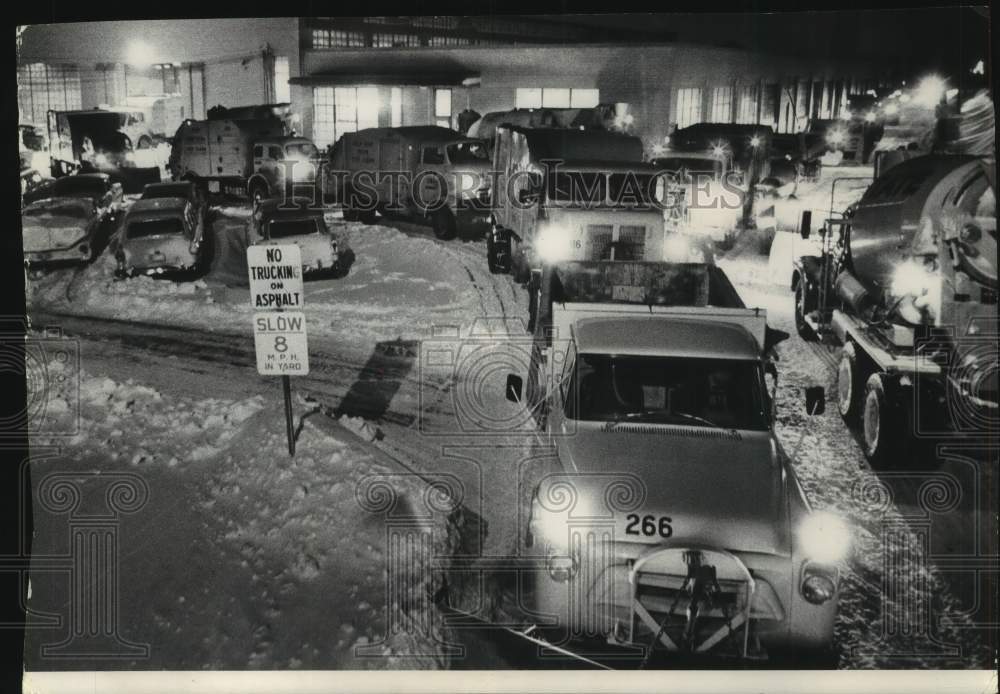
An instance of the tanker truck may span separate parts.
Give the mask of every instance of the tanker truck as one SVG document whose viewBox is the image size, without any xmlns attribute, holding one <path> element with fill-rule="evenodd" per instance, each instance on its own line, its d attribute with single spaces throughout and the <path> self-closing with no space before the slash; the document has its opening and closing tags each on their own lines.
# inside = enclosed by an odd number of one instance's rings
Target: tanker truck
<svg viewBox="0 0 1000 694">
<path fill-rule="evenodd" d="M 795 325 L 800 337 L 842 346 L 837 375 L 837 406 L 848 425 L 857 426 L 865 455 L 875 466 L 895 460 L 908 461 L 930 449 L 919 444 L 954 436 L 988 436 L 998 425 L 997 380 L 997 267 L 995 166 L 978 156 L 937 154 L 908 159 L 879 175 L 861 198 L 841 215 L 832 215 L 819 227 L 819 254 L 799 257 L 793 263 L 791 287 L 795 294 Z M 799 233 L 806 240 L 811 234 L 812 212 L 803 211 Z"/>
</svg>

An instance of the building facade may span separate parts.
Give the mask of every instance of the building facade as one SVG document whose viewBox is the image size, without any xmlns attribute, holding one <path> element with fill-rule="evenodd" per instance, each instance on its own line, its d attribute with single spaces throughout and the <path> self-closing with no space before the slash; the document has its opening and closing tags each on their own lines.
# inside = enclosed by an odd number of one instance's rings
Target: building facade
<svg viewBox="0 0 1000 694">
<path fill-rule="evenodd" d="M 677 42 L 663 35 L 639 37 L 532 19 L 504 17 L 309 18 L 176 20 L 31 26 L 25 33 L 18 68 L 19 103 L 23 121 L 43 123 L 46 110 L 130 104 L 166 96 L 179 106 L 178 118 L 201 117 L 214 105 L 234 106 L 290 101 L 301 122 L 300 131 L 324 148 L 344 133 L 365 127 L 434 124 L 456 127 L 458 114 L 468 108 L 481 114 L 519 107 L 584 107 L 604 103 L 628 103 L 632 129 L 651 148 L 662 142 L 673 127 L 704 121 L 766 124 L 783 133 L 802 129 L 808 118 L 835 118 L 845 112 L 848 96 L 887 83 L 888 77 L 869 61 L 804 60 L 761 51 Z"/>
</svg>

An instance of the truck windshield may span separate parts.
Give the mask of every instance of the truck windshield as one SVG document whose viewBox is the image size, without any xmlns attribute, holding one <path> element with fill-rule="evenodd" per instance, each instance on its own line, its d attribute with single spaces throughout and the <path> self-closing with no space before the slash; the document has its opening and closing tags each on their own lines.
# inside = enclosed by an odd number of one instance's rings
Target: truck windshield
<svg viewBox="0 0 1000 694">
<path fill-rule="evenodd" d="M 722 162 L 714 159 L 691 157 L 668 157 L 654 160 L 653 163 L 657 168 L 674 173 L 684 182 L 690 182 L 691 175 L 702 173 L 717 176 L 722 175 Z"/>
<path fill-rule="evenodd" d="M 469 164 L 478 164 L 489 163 L 490 157 L 484 144 L 476 142 L 464 142 L 450 145 L 447 148 L 447 152 L 450 163 L 454 165 Z"/>
<path fill-rule="evenodd" d="M 285 145 L 285 154 L 289 159 L 302 160 L 315 159 L 319 158 L 318 151 L 312 143 L 308 142 L 294 143 Z"/>
<path fill-rule="evenodd" d="M 566 403 L 566 415 L 571 419 L 590 421 L 629 421 L 763 431 L 768 427 L 759 365 L 754 361 L 705 358 L 580 354 L 571 382 Z"/>
<path fill-rule="evenodd" d="M 549 200 L 560 202 L 583 203 L 604 203 L 607 197 L 607 178 L 605 174 L 597 172 L 580 172 L 556 171 L 548 176 L 548 186 L 547 195 Z"/>
<path fill-rule="evenodd" d="M 127 237 L 132 238 L 181 234 L 185 231 L 183 222 L 180 218 L 170 217 L 150 220 L 137 221 L 129 223 Z"/>
<path fill-rule="evenodd" d="M 282 220 L 272 220 L 269 224 L 269 238 L 280 238 L 312 234 L 318 232 L 318 227 L 315 219 L 309 218 L 304 219 Z"/>
</svg>

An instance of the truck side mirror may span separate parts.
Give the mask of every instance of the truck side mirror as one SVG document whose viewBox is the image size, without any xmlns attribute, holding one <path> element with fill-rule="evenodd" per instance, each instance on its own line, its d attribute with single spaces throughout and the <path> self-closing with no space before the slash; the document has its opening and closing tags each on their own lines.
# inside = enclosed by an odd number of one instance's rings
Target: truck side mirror
<svg viewBox="0 0 1000 694">
<path fill-rule="evenodd" d="M 508 374 L 506 384 L 505 392 L 507 400 L 517 403 L 521 402 L 522 397 L 523 379 L 519 376 L 515 374 Z"/>
<path fill-rule="evenodd" d="M 806 408 L 807 415 L 822 415 L 825 411 L 825 400 L 826 402 L 825 390 L 823 386 L 813 386 L 805 388 Z"/>
<path fill-rule="evenodd" d="M 812 210 L 802 210 L 799 231 L 800 235 L 803 240 L 809 239 L 811 232 L 811 222 Z"/>
</svg>

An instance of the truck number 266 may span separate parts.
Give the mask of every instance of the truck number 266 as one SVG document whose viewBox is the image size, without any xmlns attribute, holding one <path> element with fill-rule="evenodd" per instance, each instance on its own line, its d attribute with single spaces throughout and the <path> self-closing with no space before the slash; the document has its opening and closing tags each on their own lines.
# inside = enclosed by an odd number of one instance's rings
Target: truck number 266
<svg viewBox="0 0 1000 694">
<path fill-rule="evenodd" d="M 646 515 L 641 517 L 637 514 L 628 514 L 627 519 L 626 534 L 636 535 L 653 536 L 658 535 L 665 538 L 672 537 L 672 518 L 667 516 L 662 516 Z"/>
</svg>

